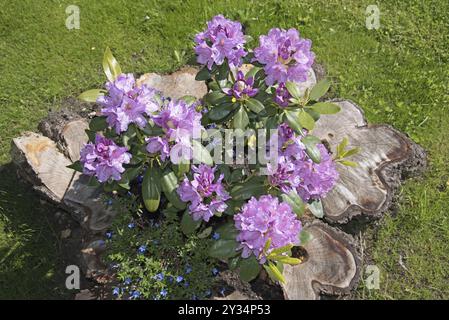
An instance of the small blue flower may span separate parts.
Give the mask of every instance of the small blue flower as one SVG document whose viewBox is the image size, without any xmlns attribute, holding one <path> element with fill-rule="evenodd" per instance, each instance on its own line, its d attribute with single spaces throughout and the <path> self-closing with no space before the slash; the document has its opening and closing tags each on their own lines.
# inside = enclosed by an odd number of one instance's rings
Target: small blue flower
<svg viewBox="0 0 449 320">
<path fill-rule="evenodd" d="M 116 287 L 114 287 L 112 293 L 114 296 L 118 296 L 120 293 L 120 288 Z"/>
<path fill-rule="evenodd" d="M 223 286 L 220 290 L 220 293 L 223 297 L 225 294 L 226 289 L 224 287 Z"/>
<path fill-rule="evenodd" d="M 127 194 L 130 198 L 132 195 L 131 191 L 128 191 Z"/>
<path fill-rule="evenodd" d="M 161 296 L 166 297 L 168 292 L 167 289 L 166 290 L 165 288 L 161 290 L 160 293 Z"/>
<path fill-rule="evenodd" d="M 132 222 L 128 224 L 128 228 L 131 229 L 135 228 L 135 224 L 136 223 Z"/>
<path fill-rule="evenodd" d="M 131 297 L 131 298 L 136 299 L 140 298 L 141 293 L 140 292 L 136 290 L 137 291 L 133 291 Z"/>
<path fill-rule="evenodd" d="M 216 232 L 214 232 L 212 236 L 212 239 L 217 240 L 221 239 L 220 238 L 220 234 Z"/>
<path fill-rule="evenodd" d="M 205 296 L 208 297 L 210 297 L 212 294 L 211 290 L 206 290 L 205 292 Z"/>
<path fill-rule="evenodd" d="M 177 276 L 176 278 L 176 282 L 179 283 L 183 281 L 185 279 L 181 276 Z"/>
<path fill-rule="evenodd" d="M 160 273 L 156 274 L 153 278 L 158 281 L 163 281 L 164 279 L 164 275 L 163 273 Z"/>
<path fill-rule="evenodd" d="M 194 295 L 192 296 L 192 300 L 198 300 L 198 296 Z"/>
<path fill-rule="evenodd" d="M 105 235 L 107 239 L 111 239 L 113 234 L 112 231 L 108 231 L 110 232 L 106 232 Z"/>
<path fill-rule="evenodd" d="M 145 245 L 141 245 L 138 249 L 138 253 L 140 254 L 144 254 L 146 252 L 147 248 L 147 246 Z"/>
<path fill-rule="evenodd" d="M 219 274 L 219 270 L 218 269 L 214 267 L 212 270 L 212 274 L 215 276 L 217 276 Z"/>
<path fill-rule="evenodd" d="M 132 281 L 131 278 L 127 277 L 126 279 L 125 277 L 124 284 L 125 285 L 127 286 L 130 285 Z"/>
<path fill-rule="evenodd" d="M 184 287 L 189 287 L 189 282 L 187 281 L 184 282 Z"/>
<path fill-rule="evenodd" d="M 188 274 L 192 272 L 192 267 L 189 265 L 187 265 L 185 271 L 186 274 Z"/>
<path fill-rule="evenodd" d="M 115 270 L 119 268 L 121 266 L 117 263 L 112 263 L 111 265 L 110 263 L 110 268 L 113 270 Z"/>
<path fill-rule="evenodd" d="M 113 204 L 113 200 L 111 199 L 107 199 L 105 202 L 106 205 L 111 206 Z"/>
<path fill-rule="evenodd" d="M 139 175 L 137 178 L 137 181 L 140 185 L 143 181 L 143 175 Z"/>
</svg>

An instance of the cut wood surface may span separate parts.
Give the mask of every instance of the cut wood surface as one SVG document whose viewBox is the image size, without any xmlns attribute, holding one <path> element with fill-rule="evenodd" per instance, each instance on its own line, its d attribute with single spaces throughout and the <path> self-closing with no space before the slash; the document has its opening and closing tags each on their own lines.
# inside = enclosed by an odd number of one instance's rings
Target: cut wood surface
<svg viewBox="0 0 449 320">
<path fill-rule="evenodd" d="M 148 73 L 141 76 L 137 81 L 138 85 L 145 84 L 162 92 L 164 96 L 173 98 L 174 100 L 184 96 L 193 96 L 200 100 L 207 92 L 207 87 L 204 81 L 197 81 L 194 79 L 199 69 L 192 67 L 184 67 L 178 71 L 167 75 L 162 75 L 155 73 Z"/>
<path fill-rule="evenodd" d="M 353 217 L 362 215 L 366 218 L 378 218 L 391 204 L 394 188 L 400 184 L 402 178 L 406 175 L 421 171 L 426 166 L 425 153 L 423 149 L 414 143 L 403 134 L 387 125 L 368 125 L 361 108 L 349 101 L 337 100 L 333 101 L 341 107 L 341 111 L 334 115 L 322 115 L 313 132 L 317 136 L 329 143 L 331 149 L 334 153 L 337 146 L 345 136 L 349 141 L 348 148 L 360 147 L 361 151 L 349 159 L 357 163 L 358 167 L 347 167 L 341 164 L 337 164 L 340 177 L 335 187 L 323 199 L 325 218 L 332 223 L 346 223 Z"/>
<path fill-rule="evenodd" d="M 281 285 L 286 299 L 295 300 L 312 300 L 319 299 L 321 294 L 334 295 L 344 295 L 349 293 L 357 284 L 359 277 L 359 260 L 352 237 L 339 230 L 319 221 L 315 221 L 304 229 L 311 234 L 312 239 L 303 246 L 306 252 L 304 262 L 296 266 L 284 265 L 283 274 L 287 283 Z"/>
</svg>

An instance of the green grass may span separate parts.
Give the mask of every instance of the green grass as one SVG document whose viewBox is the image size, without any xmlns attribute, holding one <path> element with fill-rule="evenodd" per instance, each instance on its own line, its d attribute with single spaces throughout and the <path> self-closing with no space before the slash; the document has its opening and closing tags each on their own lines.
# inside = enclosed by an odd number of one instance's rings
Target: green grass
<svg viewBox="0 0 449 320">
<path fill-rule="evenodd" d="M 372 258 L 381 271 L 380 290 L 368 290 L 361 287 L 358 295 L 363 298 L 392 299 L 449 298 L 448 278 L 449 234 L 448 220 L 449 204 L 449 167 L 446 160 L 449 154 L 448 39 L 449 4 L 446 0 L 433 1 L 311 0 L 295 1 L 153 1 L 10 1 L 0 0 L 0 88 L 0 165 L 10 162 L 9 149 L 11 139 L 25 130 L 35 130 L 37 124 L 50 108 L 59 108 L 67 97 L 75 96 L 86 89 L 100 86 L 104 80 L 100 64 L 104 48 L 110 45 L 125 71 L 139 73 L 151 71 L 166 72 L 176 69 L 192 56 L 191 38 L 214 14 L 223 13 L 244 23 L 249 34 L 255 37 L 276 26 L 298 28 L 305 37 L 311 38 L 319 61 L 325 65 L 337 96 L 354 100 L 365 110 L 369 121 L 375 123 L 388 123 L 405 132 L 425 147 L 429 154 L 430 167 L 424 178 L 406 182 L 401 192 L 400 209 L 396 216 L 383 219 L 378 232 L 369 229 Z M 8 165 L 0 173 L 0 297 L 19 298 L 51 298 L 57 296 L 63 283 L 58 278 L 64 269 L 59 260 L 56 238 L 45 218 L 47 210 L 42 209 L 32 192 L 17 182 L 12 167 Z M 364 13 L 366 5 L 377 3 L 381 12 L 380 30 L 366 30 Z M 65 8 L 70 4 L 78 4 L 81 10 L 81 30 L 65 29 Z M 187 53 L 179 62 L 174 58 L 174 50 Z"/>
</svg>

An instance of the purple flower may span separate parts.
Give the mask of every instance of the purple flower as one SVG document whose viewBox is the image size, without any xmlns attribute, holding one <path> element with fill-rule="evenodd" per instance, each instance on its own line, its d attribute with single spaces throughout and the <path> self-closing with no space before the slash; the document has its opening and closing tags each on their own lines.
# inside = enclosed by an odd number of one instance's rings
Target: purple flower
<svg viewBox="0 0 449 320">
<path fill-rule="evenodd" d="M 177 276 L 176 278 L 176 282 L 179 283 L 183 281 L 185 279 L 181 276 Z"/>
<path fill-rule="evenodd" d="M 135 228 L 135 224 L 136 223 L 132 222 L 128 224 L 128 228 L 131 229 Z"/>
<path fill-rule="evenodd" d="M 287 107 L 289 103 L 291 96 L 284 83 L 279 83 L 278 88 L 276 88 L 274 99 L 275 103 L 282 107 Z"/>
<path fill-rule="evenodd" d="M 246 80 L 242 71 L 238 71 L 237 78 L 232 88 L 223 89 L 223 90 L 227 95 L 232 96 L 236 99 L 239 100 L 245 100 L 256 95 L 258 91 L 258 89 L 257 88 L 253 88 L 254 82 L 254 77 L 250 77 Z"/>
<path fill-rule="evenodd" d="M 290 244 L 294 245 L 299 244 L 298 234 L 301 232 L 301 223 L 296 217 L 291 208 L 288 204 L 283 202 L 279 203 L 278 198 L 270 195 L 263 195 L 258 200 L 253 197 L 243 206 L 241 212 L 234 216 L 235 226 L 240 232 L 236 240 L 240 242 L 239 248 L 243 249 L 242 252 L 242 257 L 247 258 L 253 253 L 262 265 L 266 260 L 266 254 L 268 254 L 274 249 L 282 247 Z M 263 252 L 264 246 L 270 238 L 271 242 L 267 252 Z"/>
<path fill-rule="evenodd" d="M 125 277 L 124 284 L 125 285 L 127 286 L 130 285 L 132 282 L 131 278 L 127 277 L 126 279 Z"/>
<path fill-rule="evenodd" d="M 128 129 L 129 124 L 134 123 L 140 127 L 145 127 L 148 122 L 144 115 L 150 116 L 154 112 L 158 110 L 159 106 L 155 97 L 158 91 L 145 85 L 137 86 L 133 74 L 120 74 L 114 82 L 107 82 L 105 86 L 108 92 L 107 94 L 98 98 L 96 102 L 102 106 L 101 114 L 105 116 L 109 125 L 115 129 L 118 134 Z"/>
<path fill-rule="evenodd" d="M 131 297 L 129 298 L 135 299 L 139 299 L 141 295 L 141 294 L 140 292 L 136 290 L 137 291 L 133 291 Z"/>
<path fill-rule="evenodd" d="M 334 162 L 324 145 L 320 144 L 317 145 L 321 155 L 321 161 L 317 164 L 312 161 L 305 151 L 305 147 L 298 136 L 294 133 L 292 129 L 283 123 L 278 129 L 278 134 L 271 137 L 279 140 L 279 146 L 277 164 L 268 164 L 267 168 L 268 174 L 268 180 L 271 185 L 279 188 L 282 192 L 287 193 L 292 190 L 296 190 L 299 196 L 306 202 L 310 200 L 318 199 L 326 195 L 334 186 L 338 179 L 339 175 Z"/>
<path fill-rule="evenodd" d="M 204 164 L 200 164 L 199 166 L 192 166 L 193 174 L 193 180 L 190 181 L 186 176 L 183 182 L 178 187 L 177 191 L 180 196 L 181 200 L 186 202 L 190 201 L 189 212 L 195 221 L 202 219 L 207 222 L 216 213 L 221 213 L 225 211 L 227 207 L 226 201 L 231 198 L 222 183 L 224 176 L 222 173 L 217 180 L 215 176 L 216 167 L 213 168 Z"/>
<path fill-rule="evenodd" d="M 268 35 L 259 37 L 260 46 L 254 49 L 255 61 L 265 65 L 264 70 L 267 75 L 266 80 L 267 85 L 272 85 L 276 82 L 281 83 L 285 83 L 286 81 L 303 82 L 307 80 L 307 74 L 313 63 L 315 55 L 311 50 L 311 40 L 300 38 L 299 33 L 296 29 L 285 30 L 277 28 L 274 28 L 269 31 Z"/>
<path fill-rule="evenodd" d="M 145 245 L 141 245 L 138 249 L 138 253 L 140 254 L 144 254 L 147 250 L 147 246 Z"/>
<path fill-rule="evenodd" d="M 164 277 L 164 274 L 163 273 L 159 273 L 155 275 L 154 278 L 155 280 L 159 281 L 163 281 Z"/>
<path fill-rule="evenodd" d="M 117 181 L 121 179 L 121 175 L 125 170 L 122 164 L 128 164 L 132 156 L 125 147 L 121 147 L 115 144 L 114 141 L 97 134 L 95 139 L 95 143 L 87 143 L 82 149 L 80 153 L 80 161 L 83 166 L 83 173 L 91 176 L 95 175 L 99 181 L 103 183 L 111 179 Z"/>
<path fill-rule="evenodd" d="M 164 288 L 164 290 L 163 288 L 160 292 L 160 294 L 162 297 L 166 297 L 168 293 L 168 290 Z"/>
<path fill-rule="evenodd" d="M 215 240 L 219 240 L 220 238 L 220 234 L 216 232 L 214 232 L 212 236 L 212 239 Z"/>
<path fill-rule="evenodd" d="M 188 274 L 192 272 L 192 267 L 189 265 L 187 265 L 185 271 L 186 274 Z"/>
<path fill-rule="evenodd" d="M 112 231 L 107 232 L 105 234 L 107 239 L 111 239 L 113 235 Z"/>
<path fill-rule="evenodd" d="M 114 296 L 118 296 L 120 293 L 120 288 L 116 287 L 114 287 L 112 293 Z"/>
<path fill-rule="evenodd" d="M 172 163 L 178 163 L 182 160 L 191 160 L 193 154 L 192 139 L 199 136 L 204 129 L 201 123 L 202 114 L 195 110 L 195 104 L 188 105 L 185 101 L 181 100 L 176 101 L 172 100 L 162 108 L 160 112 L 152 117 L 155 124 L 163 129 L 165 134 L 163 137 L 149 138 L 148 140 L 147 151 L 151 153 L 160 152 L 162 160 L 169 156 Z"/>
<path fill-rule="evenodd" d="M 223 64 L 226 57 L 231 67 L 235 67 L 240 66 L 242 62 L 242 57 L 246 56 L 247 53 L 244 49 L 244 45 L 246 41 L 242 29 L 242 25 L 238 22 L 232 21 L 225 18 L 221 15 L 217 15 L 212 20 L 207 23 L 207 29 L 195 36 L 195 42 L 196 44 L 195 51 L 198 63 L 206 65 L 210 71 L 214 64 L 219 65 Z"/>
</svg>

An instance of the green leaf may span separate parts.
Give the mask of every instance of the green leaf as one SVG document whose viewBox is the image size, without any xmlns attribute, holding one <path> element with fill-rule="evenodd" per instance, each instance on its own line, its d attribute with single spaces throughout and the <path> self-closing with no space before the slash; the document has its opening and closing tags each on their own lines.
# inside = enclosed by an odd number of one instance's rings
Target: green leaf
<svg viewBox="0 0 449 320">
<path fill-rule="evenodd" d="M 83 172 L 83 167 L 81 163 L 79 162 L 81 161 L 76 161 L 66 167 L 74 170 L 78 172 Z"/>
<path fill-rule="evenodd" d="M 228 63 L 222 63 L 218 68 L 218 74 L 216 75 L 216 79 L 219 80 L 226 80 L 228 79 L 230 70 L 228 66 Z"/>
<path fill-rule="evenodd" d="M 324 80 L 319 81 L 312 89 L 310 92 L 309 98 L 312 100 L 316 101 L 324 95 L 326 94 L 330 87 L 330 82 L 326 79 L 322 79 Z"/>
<path fill-rule="evenodd" d="M 232 199 L 237 201 L 249 199 L 254 196 L 254 197 L 258 197 L 263 194 L 267 192 L 264 182 L 264 177 L 254 177 L 243 183 L 235 185 L 231 190 Z"/>
<path fill-rule="evenodd" d="M 92 90 L 88 90 L 82 93 L 78 96 L 78 99 L 87 102 L 96 102 L 98 97 L 104 95 L 104 93 L 105 91 L 101 89 L 90 89 Z"/>
<path fill-rule="evenodd" d="M 261 270 L 261 266 L 256 258 L 253 255 L 248 258 L 244 259 L 241 259 L 239 265 L 239 274 L 241 279 L 248 282 L 256 278 L 260 272 Z"/>
<path fill-rule="evenodd" d="M 230 103 L 223 103 L 223 104 L 212 107 L 208 113 L 207 114 L 209 118 L 210 119 L 214 121 L 218 121 L 223 119 L 229 115 L 232 111 L 234 107 L 234 104 Z"/>
<path fill-rule="evenodd" d="M 263 249 L 263 253 L 266 253 L 269 249 L 271 245 L 272 239 L 270 238 L 269 237 L 265 244 Z"/>
<path fill-rule="evenodd" d="M 203 99 L 206 104 L 209 105 L 214 105 L 216 104 L 222 99 L 227 96 L 223 93 L 218 91 L 213 91 L 206 94 Z"/>
<path fill-rule="evenodd" d="M 196 140 L 192 140 L 193 148 L 193 158 L 196 162 L 203 163 L 208 164 L 206 165 L 212 166 L 213 164 L 213 159 L 210 154 L 208 150 L 198 141 Z"/>
<path fill-rule="evenodd" d="M 313 237 L 312 237 L 311 233 L 308 232 L 303 229 L 300 233 L 299 235 L 300 245 L 303 246 L 309 242 Z"/>
<path fill-rule="evenodd" d="M 341 109 L 339 106 L 333 103 L 327 102 L 319 102 L 309 107 L 313 110 L 321 114 L 334 114 L 338 113 Z"/>
<path fill-rule="evenodd" d="M 215 240 L 209 251 L 209 256 L 219 259 L 226 259 L 234 257 L 238 254 L 237 248 L 240 244 L 234 240 L 230 240 L 220 239 L 216 241 Z"/>
<path fill-rule="evenodd" d="M 241 260 L 239 256 L 229 259 L 228 266 L 230 270 L 234 270 L 238 267 L 240 260 Z"/>
<path fill-rule="evenodd" d="M 198 234 L 198 238 L 203 239 L 204 239 L 210 236 L 210 235 L 212 231 L 212 227 L 208 227 L 206 228 Z"/>
<path fill-rule="evenodd" d="M 178 209 L 182 210 L 186 207 L 185 203 L 181 201 L 177 193 L 178 183 L 178 181 L 176 176 L 173 171 L 170 170 L 165 172 L 164 173 L 161 178 L 161 186 L 165 196 L 172 205 Z"/>
<path fill-rule="evenodd" d="M 89 142 L 94 142 L 96 137 L 96 132 L 92 131 L 88 129 L 86 129 L 85 132 L 88 137 Z"/>
<path fill-rule="evenodd" d="M 104 72 L 106 75 L 109 81 L 113 82 L 122 72 L 120 67 L 117 61 L 113 55 L 109 47 L 107 47 L 104 53 L 103 62 L 103 66 Z"/>
<path fill-rule="evenodd" d="M 89 124 L 89 128 L 91 131 L 98 132 L 105 130 L 108 126 L 108 124 L 106 118 L 107 117 L 99 116 L 97 117 L 92 118 Z"/>
<path fill-rule="evenodd" d="M 319 120 L 321 115 L 317 112 L 312 109 L 307 107 L 307 108 L 303 109 L 315 120 L 316 123 Z"/>
<path fill-rule="evenodd" d="M 236 168 L 238 169 L 233 170 L 230 176 L 230 178 L 229 182 L 232 183 L 236 183 L 242 180 L 243 176 L 243 172 L 241 168 Z"/>
<path fill-rule="evenodd" d="M 340 160 L 342 161 L 337 161 L 343 165 L 351 167 L 356 167 L 359 165 L 355 162 L 346 160 Z"/>
<path fill-rule="evenodd" d="M 238 111 L 235 115 L 233 121 L 233 127 L 236 129 L 240 129 L 245 130 L 248 124 L 249 124 L 249 119 L 246 111 L 241 105 Z"/>
<path fill-rule="evenodd" d="M 142 196 L 146 209 L 150 212 L 154 212 L 158 209 L 160 202 L 161 191 L 160 178 L 160 169 L 157 167 L 151 167 L 146 170 L 144 176 L 142 186 Z"/>
<path fill-rule="evenodd" d="M 246 102 L 246 106 L 253 112 L 257 114 L 257 113 L 261 112 L 265 108 L 263 104 L 258 100 L 253 98 L 249 98 Z"/>
<path fill-rule="evenodd" d="M 337 153 L 336 157 L 341 159 L 344 152 L 344 150 L 348 144 L 348 138 L 346 137 L 344 137 L 341 142 L 337 147 Z"/>
<path fill-rule="evenodd" d="M 319 218 L 323 218 L 324 216 L 324 211 L 323 206 L 321 200 L 314 200 L 314 201 L 308 204 L 309 209 L 315 217 Z"/>
<path fill-rule="evenodd" d="M 307 129 L 307 130 L 311 131 L 313 130 L 315 125 L 315 121 L 312 116 L 303 110 L 299 112 L 299 115 L 298 119 L 299 123 L 302 127 Z"/>
<path fill-rule="evenodd" d="M 316 145 L 317 144 L 321 144 L 322 142 L 318 137 L 311 135 L 307 135 L 301 139 L 301 142 L 304 144 L 312 144 Z"/>
<path fill-rule="evenodd" d="M 306 153 L 314 163 L 320 163 L 321 161 L 321 155 L 320 151 L 317 146 L 316 140 L 314 139 L 306 139 L 304 138 L 300 141 L 302 141 L 306 149 Z"/>
<path fill-rule="evenodd" d="M 194 96 L 190 95 L 186 95 L 181 97 L 180 96 L 179 100 L 183 100 L 184 101 L 188 104 L 192 104 L 196 102 L 198 99 Z"/>
<path fill-rule="evenodd" d="M 211 78 L 211 74 L 207 66 L 204 66 L 197 74 L 195 78 L 195 80 L 199 81 L 203 81 L 207 80 Z"/>
<path fill-rule="evenodd" d="M 290 127 L 296 132 L 301 134 L 302 132 L 302 127 L 299 122 L 299 112 L 295 111 L 285 111 L 284 115 L 285 117 L 285 119 Z"/>
<path fill-rule="evenodd" d="M 281 196 L 283 200 L 284 201 L 288 203 L 297 216 L 298 218 L 302 216 L 305 210 L 305 205 L 304 203 L 297 193 L 296 190 L 292 190 L 287 194 L 283 193 Z"/>
<path fill-rule="evenodd" d="M 291 251 L 290 250 L 294 247 L 292 246 L 294 245 L 290 244 L 273 250 L 270 253 L 269 257 L 279 255 L 285 252 Z"/>
<path fill-rule="evenodd" d="M 256 75 L 262 68 L 253 66 L 245 75 L 246 80 L 247 79 L 251 77 L 253 77 L 253 79 Z"/>
<path fill-rule="evenodd" d="M 181 162 L 181 163 L 174 165 L 173 164 L 173 169 L 174 169 L 178 178 L 182 178 L 184 175 L 190 171 L 190 163 L 185 162 Z"/>
<path fill-rule="evenodd" d="M 278 281 L 285 284 L 285 279 L 281 272 L 276 265 L 270 262 L 269 261 L 268 265 L 264 265 L 264 267 L 268 274 L 272 279 L 274 281 Z"/>
<path fill-rule="evenodd" d="M 302 261 L 299 259 L 287 256 L 281 255 L 276 255 L 278 256 L 274 256 L 270 257 L 270 260 L 272 260 L 284 263 L 284 264 L 295 265 L 300 264 Z"/>
<path fill-rule="evenodd" d="M 233 222 L 229 222 L 222 225 L 215 230 L 215 232 L 219 234 L 220 238 L 220 239 L 229 240 L 235 240 L 239 232 L 235 227 L 234 223 Z"/>
<path fill-rule="evenodd" d="M 287 81 L 285 84 L 286 87 L 291 96 L 297 99 L 301 99 L 301 95 L 299 90 L 297 84 L 294 82 Z"/>
<path fill-rule="evenodd" d="M 197 228 L 201 225 L 202 220 L 201 219 L 197 221 L 193 220 L 192 216 L 188 213 L 188 208 L 183 214 L 181 221 L 181 229 L 184 234 L 188 236 L 189 235 L 193 234 Z"/>
<path fill-rule="evenodd" d="M 355 147 L 357 148 L 354 148 L 344 152 L 342 155 L 343 158 L 346 158 L 356 154 L 360 152 L 361 149 L 359 147 Z"/>
</svg>

